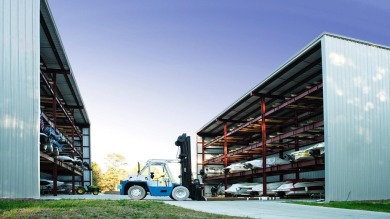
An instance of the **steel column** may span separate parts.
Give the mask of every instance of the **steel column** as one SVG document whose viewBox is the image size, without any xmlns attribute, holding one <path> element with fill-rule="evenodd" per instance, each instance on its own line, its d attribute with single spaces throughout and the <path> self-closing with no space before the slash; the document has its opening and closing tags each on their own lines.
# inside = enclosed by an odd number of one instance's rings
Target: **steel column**
<svg viewBox="0 0 390 219">
<path fill-rule="evenodd" d="M 227 167 L 227 155 L 228 151 L 227 138 L 227 123 L 224 123 L 224 167 Z M 225 173 L 224 184 L 226 190 L 227 188 L 227 176 Z"/>
<path fill-rule="evenodd" d="M 299 151 L 299 138 L 296 136 L 294 140 L 295 142 L 294 141 L 295 145 L 294 145 L 295 147 L 295 151 Z M 296 127 L 299 127 L 298 116 L 298 114 L 296 110 L 295 111 L 295 118 L 296 124 L 295 122 Z M 296 169 L 295 172 L 295 178 L 298 179 L 300 178 L 299 171 L 299 169 Z"/>
<path fill-rule="evenodd" d="M 266 158 L 267 154 L 266 149 L 266 125 L 265 118 L 266 108 L 265 97 L 261 97 L 261 114 L 262 122 L 261 126 L 262 142 L 262 175 L 263 181 L 262 179 L 263 187 L 263 196 L 266 196 L 267 194 L 267 185 L 266 166 Z"/>
<path fill-rule="evenodd" d="M 53 196 L 57 196 L 57 157 L 54 157 L 54 161 L 53 174 Z"/>
<path fill-rule="evenodd" d="M 72 193 L 74 196 L 75 192 L 75 178 L 74 165 L 72 165 L 72 171 L 73 169 L 72 174 Z M 71 128 L 72 126 L 72 148 L 75 148 L 74 143 L 74 127 L 72 124 Z M 74 150 L 72 150 L 72 159 L 74 159 Z M 72 110 L 72 116 L 74 120 L 74 110 Z"/>
<path fill-rule="evenodd" d="M 83 143 L 84 135 L 83 130 L 81 131 L 82 137 L 80 142 L 81 144 L 81 159 L 84 163 L 84 150 Z M 85 187 L 84 186 L 84 172 L 82 169 L 82 172 L 81 179 L 82 177 L 81 186 Z"/>
<path fill-rule="evenodd" d="M 54 130 L 56 130 L 56 112 L 57 106 L 56 97 L 57 93 L 56 80 L 56 74 L 52 74 L 52 78 L 53 82 L 52 87 L 53 93 L 52 108 L 53 122 Z M 57 159 L 58 158 L 54 157 L 54 161 L 53 176 L 53 195 L 56 196 L 57 196 Z"/>
<path fill-rule="evenodd" d="M 203 136 L 201 137 L 202 139 L 202 164 L 201 162 L 202 166 L 202 170 L 204 171 L 205 170 L 204 167 L 205 154 L 204 149 L 205 141 Z M 205 189 L 202 189 L 202 195 L 205 196 Z M 204 182 L 203 183 L 204 185 Z"/>
<path fill-rule="evenodd" d="M 200 137 L 202 138 L 202 168 L 204 171 L 204 158 L 205 160 L 204 148 L 205 142 L 204 137 Z"/>
</svg>

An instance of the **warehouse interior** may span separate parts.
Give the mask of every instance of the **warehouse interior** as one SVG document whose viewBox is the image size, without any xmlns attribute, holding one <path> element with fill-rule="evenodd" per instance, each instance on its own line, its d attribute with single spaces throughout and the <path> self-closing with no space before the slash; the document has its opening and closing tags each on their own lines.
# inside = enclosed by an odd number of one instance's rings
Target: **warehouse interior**
<svg viewBox="0 0 390 219">
<path fill-rule="evenodd" d="M 262 184 L 263 196 L 267 196 L 267 183 L 306 179 L 316 181 L 324 181 L 325 196 L 318 195 L 328 201 L 341 200 L 364 200 L 389 198 L 386 192 L 377 191 L 373 188 L 352 182 L 363 176 L 349 165 L 359 159 L 370 159 L 366 164 L 360 164 L 363 170 L 371 173 L 380 168 L 388 168 L 385 164 L 376 165 L 375 160 L 382 159 L 389 154 L 389 148 L 381 152 L 386 154 L 369 157 L 360 153 L 357 157 L 350 156 L 351 152 L 343 150 L 353 145 L 355 151 L 364 150 L 369 146 L 385 145 L 384 139 L 374 143 L 361 138 L 356 130 L 348 129 L 354 126 L 353 118 L 349 119 L 344 119 L 353 116 L 348 109 L 351 104 L 344 100 L 339 102 L 334 101 L 356 88 L 360 93 L 360 88 L 352 83 L 355 76 L 367 75 L 368 69 L 359 69 L 351 57 L 361 54 L 360 61 L 373 68 L 373 74 L 379 66 L 388 66 L 387 61 L 381 62 L 373 53 L 388 57 L 389 48 L 332 34 L 324 33 L 279 68 L 271 75 L 248 92 L 205 125 L 197 133 L 197 171 L 198 177 L 205 185 L 205 195 L 210 196 L 212 192 L 212 187 L 218 185 L 227 188 L 234 183 L 257 183 Z M 294 160 L 288 159 L 290 154 L 307 149 L 311 146 L 325 143 L 325 150 L 320 154 L 312 155 L 310 159 Z M 231 165 L 246 162 L 260 158 L 264 168 L 256 168 L 233 172 L 225 171 Z M 283 164 L 271 165 L 266 163 L 269 158 L 276 158 L 291 161 Z M 389 102 L 374 96 L 377 101 L 377 106 L 385 109 L 389 109 Z M 371 116 L 363 113 L 366 109 L 362 103 L 353 107 L 362 109 L 357 112 L 362 118 Z M 340 183 L 341 166 L 349 173 L 349 178 Z M 345 83 L 338 87 L 335 86 L 334 78 L 345 79 Z M 383 125 L 378 123 L 363 127 L 381 130 Z M 357 136 L 356 141 L 346 142 L 344 134 L 350 133 L 349 137 Z M 388 92 L 389 86 L 382 83 L 379 88 Z M 386 113 L 380 110 L 379 114 L 388 117 Z M 359 53 L 347 47 L 360 49 Z M 345 125 L 339 126 L 340 121 L 345 121 Z M 350 98 L 355 100 L 360 98 L 355 96 Z M 356 191 L 350 188 L 355 186 Z M 383 126 L 388 127 L 388 122 Z"/>
</svg>

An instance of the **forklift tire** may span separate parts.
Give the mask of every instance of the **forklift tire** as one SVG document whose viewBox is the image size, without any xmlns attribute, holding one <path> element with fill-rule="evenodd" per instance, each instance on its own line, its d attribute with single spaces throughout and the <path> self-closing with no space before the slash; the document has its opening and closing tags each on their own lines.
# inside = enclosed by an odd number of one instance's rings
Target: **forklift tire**
<svg viewBox="0 0 390 219">
<path fill-rule="evenodd" d="M 172 194 L 171 194 L 174 199 L 174 200 L 178 201 L 182 201 L 188 199 L 188 198 L 190 194 L 189 190 L 186 187 L 182 186 L 178 186 L 173 189 Z"/>
<path fill-rule="evenodd" d="M 86 194 L 84 193 L 86 192 L 84 187 L 79 187 L 76 189 L 76 193 L 80 195 Z"/>
<path fill-rule="evenodd" d="M 135 186 L 131 186 L 128 190 L 128 195 L 131 199 L 136 200 L 141 200 L 145 198 L 146 196 L 146 192 L 144 188 L 142 186 L 134 185 Z"/>
<path fill-rule="evenodd" d="M 98 195 L 100 193 L 96 190 L 93 190 L 93 195 Z"/>
</svg>

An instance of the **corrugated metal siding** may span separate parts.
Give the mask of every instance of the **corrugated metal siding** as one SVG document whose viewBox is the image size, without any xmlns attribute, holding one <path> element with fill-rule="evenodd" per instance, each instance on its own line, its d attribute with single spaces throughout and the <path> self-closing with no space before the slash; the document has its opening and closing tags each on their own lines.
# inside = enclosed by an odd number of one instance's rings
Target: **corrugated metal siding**
<svg viewBox="0 0 390 219">
<path fill-rule="evenodd" d="M 390 187 L 386 185 L 390 180 L 390 167 L 389 163 L 390 151 L 389 143 L 390 139 L 390 98 L 390 50 L 383 48 L 325 35 L 322 40 L 323 56 L 324 102 L 325 135 L 326 149 L 326 164 L 325 168 L 326 182 L 326 200 L 330 201 L 390 199 Z"/>
<path fill-rule="evenodd" d="M 40 4 L 39 0 L 1 0 L 0 5 L 0 100 L 0 198 L 39 198 L 39 100 L 39 8 Z"/>
</svg>

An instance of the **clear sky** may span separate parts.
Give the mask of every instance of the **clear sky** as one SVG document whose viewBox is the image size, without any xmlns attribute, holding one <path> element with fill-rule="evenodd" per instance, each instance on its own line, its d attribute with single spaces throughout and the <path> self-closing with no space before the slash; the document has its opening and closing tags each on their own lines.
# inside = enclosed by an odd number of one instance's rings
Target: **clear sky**
<svg viewBox="0 0 390 219">
<path fill-rule="evenodd" d="M 175 158 L 177 149 L 174 143 L 179 134 L 186 133 L 192 137 L 192 144 L 195 148 L 196 132 L 204 125 L 279 67 L 323 32 L 329 32 L 384 45 L 390 46 L 390 2 L 386 0 L 331 0 L 323 1 L 301 0 L 289 1 L 233 0 L 199 0 L 195 1 L 171 0 L 65 0 L 49 0 L 49 4 L 89 115 L 91 126 L 92 159 L 103 166 L 106 153 L 119 153 L 125 156 L 130 164 L 135 165 L 137 161 L 144 162 L 150 158 Z"/>
</svg>

